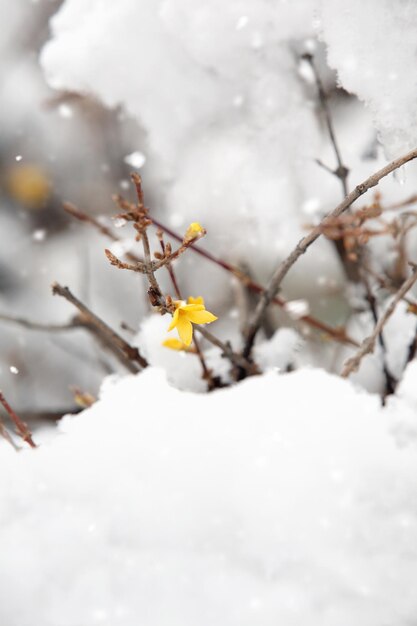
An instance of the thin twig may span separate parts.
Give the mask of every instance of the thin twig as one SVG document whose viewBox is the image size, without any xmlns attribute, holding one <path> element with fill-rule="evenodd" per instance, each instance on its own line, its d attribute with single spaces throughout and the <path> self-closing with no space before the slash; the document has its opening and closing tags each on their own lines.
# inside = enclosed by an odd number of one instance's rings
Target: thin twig
<svg viewBox="0 0 417 626">
<path fill-rule="evenodd" d="M 151 304 L 155 307 L 163 314 L 167 313 L 172 314 L 173 310 L 169 303 L 169 297 L 165 298 L 160 287 L 153 270 L 150 265 L 151 263 L 149 242 L 146 231 L 150 221 L 148 210 L 145 206 L 141 177 L 136 173 L 131 176 L 136 188 L 138 203 L 137 207 L 131 205 L 123 200 L 118 199 L 121 204 L 122 208 L 127 209 L 126 217 L 133 221 L 142 241 L 144 252 L 145 265 L 147 265 L 147 274 L 151 286 L 148 292 Z M 194 330 L 200 333 L 209 341 L 221 349 L 224 356 L 229 359 L 234 366 L 237 367 L 247 375 L 255 373 L 256 367 L 253 363 L 240 355 L 234 353 L 229 343 L 224 343 L 201 326 L 195 326 Z"/>
<path fill-rule="evenodd" d="M 347 360 L 344 364 L 341 376 L 345 378 L 358 369 L 364 356 L 373 352 L 377 338 L 381 333 L 385 325 L 394 312 L 396 307 L 403 297 L 411 288 L 417 280 L 417 267 L 414 266 L 413 271 L 409 278 L 406 280 L 393 298 L 383 314 L 379 319 L 371 335 L 366 338 L 362 343 L 360 348 L 355 355 Z"/>
<path fill-rule="evenodd" d="M 212 372 L 208 367 L 205 360 L 204 355 L 197 338 L 194 332 L 193 337 L 193 341 L 201 366 L 203 373 L 203 379 L 207 382 L 208 390 L 210 391 L 221 386 L 222 386 L 221 381 L 218 377 L 213 377 Z M 179 300 L 183 300 L 182 294 L 177 280 L 175 272 L 171 264 L 169 261 L 166 265 L 167 270 L 171 280 L 176 296 Z M 162 231 L 158 231 L 157 234 L 160 244 L 162 252 L 165 258 L 166 248 Z"/>
<path fill-rule="evenodd" d="M 16 413 L 12 408 L 6 399 L 3 393 L 0 390 L 0 402 L 14 424 L 15 425 L 17 434 L 32 448 L 36 448 L 37 447 L 33 440 L 32 435 L 28 428 L 26 423 L 22 421 Z"/>
<path fill-rule="evenodd" d="M 73 217 L 80 221 L 87 223 L 95 227 L 100 233 L 108 238 L 114 242 L 120 241 L 120 238 L 115 235 L 111 230 L 111 229 L 102 224 L 99 220 L 92 216 L 82 211 L 74 205 L 68 202 L 64 202 L 63 205 L 64 210 Z M 125 256 L 134 262 L 138 263 L 142 260 L 133 253 L 129 252 L 124 252 Z"/>
<path fill-rule="evenodd" d="M 6 427 L 2 421 L 0 419 L 0 436 L 4 438 L 14 449 L 15 451 L 19 451 L 19 448 L 13 440 Z"/>
<path fill-rule="evenodd" d="M 317 68 L 312 55 L 307 53 L 302 58 L 310 64 L 315 80 L 317 88 L 320 105 L 323 112 L 326 126 L 335 157 L 337 166 L 334 170 L 317 159 L 318 164 L 336 177 L 341 183 L 343 198 L 349 194 L 348 181 L 349 169 L 343 161 L 333 122 L 331 110 L 329 104 L 329 99 L 322 82 Z M 347 251 L 344 238 L 339 238 L 334 241 L 336 250 L 345 270 L 347 278 L 355 283 L 359 281 L 358 263 L 350 258 Z"/>
<path fill-rule="evenodd" d="M 392 395 L 395 391 L 398 382 L 394 376 L 390 373 L 386 358 L 386 346 L 382 330 L 378 335 L 378 339 L 382 352 L 382 366 L 385 379 L 385 385 L 384 398 L 389 395 Z M 376 299 L 373 293 L 368 279 L 365 273 L 362 270 L 361 275 L 361 281 L 365 288 L 366 296 L 375 326 L 378 322 L 378 316 Z"/>
<path fill-rule="evenodd" d="M 15 324 L 27 330 L 40 332 L 55 333 L 71 331 L 81 329 L 88 331 L 100 344 L 112 352 L 125 367 L 132 373 L 136 373 L 138 369 L 129 358 L 126 357 L 104 334 L 85 317 L 81 315 L 74 316 L 68 323 L 62 324 L 50 324 L 35 322 L 25 318 L 8 315 L 0 314 L 0 322 Z"/>
<path fill-rule="evenodd" d="M 135 223 L 138 233 L 141 239 L 144 253 L 144 262 L 145 270 L 150 286 L 148 293 L 151 300 L 158 300 L 159 305 L 162 306 L 166 305 L 165 299 L 160 288 L 157 280 L 155 276 L 155 272 L 152 261 L 149 240 L 147 233 L 147 228 L 149 219 L 147 215 L 148 212 L 145 206 L 144 200 L 144 196 L 141 177 L 137 173 L 133 173 L 131 177 L 136 189 L 138 201 L 138 217 L 142 212 L 144 216 Z"/>
<path fill-rule="evenodd" d="M 362 267 L 365 271 L 377 281 L 381 289 L 385 289 L 387 291 L 392 294 L 397 294 L 397 288 L 395 287 L 390 279 L 379 274 L 375 271 L 368 265 L 364 264 Z M 417 300 L 413 299 L 408 295 L 404 295 L 402 299 L 406 304 L 414 310 L 417 311 Z"/>
<path fill-rule="evenodd" d="M 267 308 L 280 289 L 281 284 L 288 272 L 294 264 L 321 235 L 328 220 L 337 217 L 347 210 L 355 201 L 373 187 L 377 185 L 379 181 L 403 165 L 417 157 L 417 149 L 414 149 L 405 155 L 393 161 L 385 166 L 369 177 L 363 182 L 357 185 L 333 211 L 323 218 L 319 225 L 314 228 L 310 233 L 301 239 L 287 258 L 283 260 L 274 273 L 271 279 L 268 287 L 262 294 L 249 327 L 247 338 L 243 353 L 246 358 L 250 357 L 256 336 Z"/>
<path fill-rule="evenodd" d="M 84 304 L 74 296 L 68 287 L 64 287 L 55 281 L 52 286 L 52 291 L 54 295 L 58 295 L 64 298 L 78 309 L 85 320 L 85 325 L 97 330 L 99 335 L 119 358 L 124 357 L 123 362 L 129 369 L 132 373 L 136 373 L 138 368 L 144 368 L 149 365 L 137 348 L 132 346 L 124 339 L 96 315 Z"/>
<path fill-rule="evenodd" d="M 4 314 L 0 314 L 0 321 L 17 325 L 29 330 L 44 332 L 58 332 L 74 330 L 83 326 L 84 325 L 79 317 L 74 317 L 69 323 L 61 324 L 48 324 L 35 322 L 25 318 Z"/>
<path fill-rule="evenodd" d="M 417 327 L 416 327 L 413 339 L 408 348 L 406 361 L 405 365 L 407 365 L 416 357 L 417 351 Z"/>
<path fill-rule="evenodd" d="M 349 170 L 343 162 L 334 127 L 331 113 L 328 101 L 328 96 L 325 90 L 312 55 L 307 53 L 302 56 L 303 59 L 308 62 L 312 70 L 316 84 L 320 103 L 324 116 L 325 122 L 336 159 L 337 163 L 337 168 L 334 170 L 329 167 L 320 161 L 318 161 L 319 164 L 339 179 L 342 185 L 344 196 L 347 196 L 348 192 L 347 177 L 348 179 Z"/>
<path fill-rule="evenodd" d="M 194 330 L 199 333 L 211 343 L 216 346 L 221 350 L 223 356 L 229 359 L 232 363 L 239 371 L 243 370 L 248 375 L 255 375 L 261 373 L 256 365 L 256 364 L 248 360 L 240 354 L 234 352 L 230 343 L 221 341 L 203 326 L 195 326 Z"/>
<path fill-rule="evenodd" d="M 190 247 L 190 249 L 200 256 L 213 263 L 230 273 L 241 282 L 249 289 L 255 293 L 261 294 L 265 291 L 264 287 L 254 281 L 244 273 L 237 267 L 219 258 L 202 248 L 196 246 L 194 241 Z M 299 321 L 321 332 L 330 338 L 340 343 L 358 347 L 358 343 L 355 340 L 348 336 L 343 328 L 335 328 L 330 326 L 310 315 L 303 315 Z M 183 242 L 183 237 L 161 222 L 152 217 L 153 225 L 174 239 L 179 242 Z M 275 296 L 272 300 L 272 303 L 284 309 L 288 301 L 278 296 Z M 106 250 L 106 253 L 111 263 L 119 267 L 122 262 L 112 253 Z M 77 215 L 89 216 L 77 208 L 77 213 L 71 214 L 79 219 Z M 135 255 L 130 255 L 136 263 L 141 263 L 141 260 Z M 95 225 L 95 223 L 87 219 L 82 219 L 82 221 Z M 119 201 L 121 200 L 118 196 L 115 200 Z M 121 241 L 117 237 L 115 241 Z"/>
</svg>

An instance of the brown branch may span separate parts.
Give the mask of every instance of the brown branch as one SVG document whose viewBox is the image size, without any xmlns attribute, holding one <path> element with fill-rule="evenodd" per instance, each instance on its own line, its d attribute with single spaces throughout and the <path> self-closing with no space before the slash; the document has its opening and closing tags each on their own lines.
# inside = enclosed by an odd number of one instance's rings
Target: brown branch
<svg viewBox="0 0 417 626">
<path fill-rule="evenodd" d="M 147 274 L 147 270 L 145 265 L 141 262 L 137 262 L 133 264 L 124 262 L 122 261 L 107 248 L 104 251 L 107 258 L 111 264 L 119 269 L 124 269 L 132 271 L 139 272 L 143 274 Z"/>
<path fill-rule="evenodd" d="M 409 278 L 406 280 L 393 298 L 383 314 L 379 319 L 371 335 L 366 338 L 362 343 L 359 349 L 355 355 L 347 360 L 344 364 L 341 376 L 345 378 L 358 369 L 364 356 L 373 352 L 377 338 L 381 333 L 385 325 L 394 312 L 399 302 L 411 288 L 417 280 L 417 267 L 413 266 L 413 271 Z"/>
<path fill-rule="evenodd" d="M 33 331 L 50 333 L 71 331 L 80 329 L 84 329 L 93 335 L 94 339 L 98 341 L 102 347 L 106 348 L 112 352 L 118 359 L 130 372 L 135 373 L 138 371 L 135 365 L 123 354 L 114 346 L 113 342 L 109 342 L 106 336 L 99 332 L 98 328 L 92 325 L 88 319 L 80 315 L 74 316 L 71 321 L 65 324 L 48 324 L 36 322 L 23 318 L 0 314 L 0 321 L 17 325 L 27 330 Z"/>
<path fill-rule="evenodd" d="M 337 139 L 329 103 L 329 99 L 322 82 L 317 68 L 314 62 L 313 56 L 309 54 L 305 54 L 302 58 L 310 64 L 315 79 L 320 105 L 323 112 L 326 126 L 335 157 L 337 166 L 334 170 L 317 159 L 318 164 L 336 177 L 341 183 L 343 198 L 347 196 L 349 192 L 347 180 L 349 173 L 349 169 L 344 163 L 342 159 L 341 152 Z M 336 250 L 345 270 L 347 278 L 353 282 L 358 283 L 360 278 L 358 269 L 359 265 L 356 260 L 351 259 L 345 245 L 345 239 L 336 239 L 334 242 Z"/>
<path fill-rule="evenodd" d="M 302 59 L 309 63 L 313 73 L 317 88 L 319 100 L 324 116 L 325 122 L 336 159 L 337 163 L 337 168 L 334 170 L 318 160 L 318 164 L 334 175 L 340 180 L 342 187 L 344 196 L 347 196 L 348 192 L 347 179 L 349 174 L 349 170 L 343 162 L 340 149 L 338 143 L 335 132 L 331 113 L 328 101 L 328 96 L 325 90 L 312 55 L 307 53 L 302 56 Z"/>
<path fill-rule="evenodd" d="M 72 330 L 84 326 L 80 318 L 76 317 L 72 319 L 69 323 L 61 324 L 49 324 L 34 322 L 25 318 L 12 316 L 7 314 L 0 314 L 0 321 L 18 325 L 25 329 L 43 332 L 58 332 Z"/>
<path fill-rule="evenodd" d="M 417 327 L 416 327 L 413 339 L 408 348 L 406 361 L 405 365 L 407 365 L 416 357 L 417 351 Z"/>
<path fill-rule="evenodd" d="M 149 242 L 147 235 L 147 228 L 152 221 L 149 217 L 148 212 L 144 204 L 144 196 L 141 178 L 138 174 L 134 173 L 131 177 L 135 185 L 138 199 L 138 204 L 137 208 L 126 203 L 121 199 L 121 206 L 128 209 L 128 215 L 130 220 L 135 221 L 135 225 L 143 244 L 145 261 L 150 288 L 148 292 L 152 306 L 157 307 L 162 314 L 167 313 L 172 314 L 173 310 L 169 303 L 170 297 L 165 298 L 162 294 L 160 287 L 151 266 L 151 262 Z M 255 372 L 256 366 L 247 359 L 239 355 L 234 353 L 229 343 L 224 343 L 204 328 L 200 326 L 195 326 L 194 330 L 200 333 L 209 341 L 221 349 L 224 356 L 229 359 L 234 366 L 238 367 L 248 375 Z"/>
<path fill-rule="evenodd" d="M 394 376 L 390 372 L 386 359 L 386 346 L 382 329 L 378 336 L 378 341 L 382 351 L 382 366 L 385 379 L 385 388 L 383 396 L 385 400 L 387 395 L 392 395 L 395 391 L 398 382 Z M 368 303 L 375 326 L 378 322 L 377 302 L 366 274 L 362 270 L 361 275 L 361 281 L 365 288 L 366 295 L 366 299 Z"/>
<path fill-rule="evenodd" d="M 98 230 L 98 232 L 108 238 L 114 242 L 119 242 L 120 238 L 115 235 L 111 230 L 111 229 L 101 224 L 99 220 L 88 214 L 80 210 L 79 208 L 72 204 L 67 202 L 63 202 L 63 207 L 66 212 L 78 220 L 91 225 Z M 126 252 L 125 256 L 134 262 L 139 263 L 141 262 L 141 259 L 134 254 L 130 252 Z"/>
<path fill-rule="evenodd" d="M 3 393 L 0 390 L 0 402 L 14 424 L 15 425 L 17 434 L 32 448 L 36 448 L 37 447 L 33 440 L 31 432 L 29 431 L 26 423 L 22 421 L 12 408 L 6 399 Z"/>
<path fill-rule="evenodd" d="M 293 265 L 320 236 L 328 220 L 337 217 L 347 210 L 355 201 L 370 189 L 378 184 L 380 180 L 400 167 L 417 157 L 417 149 L 414 149 L 405 155 L 393 161 L 382 168 L 354 188 L 346 197 L 331 213 L 324 217 L 320 224 L 313 229 L 310 233 L 301 239 L 287 258 L 283 260 L 276 270 L 271 279 L 268 287 L 262 294 L 249 327 L 246 343 L 243 352 L 245 357 L 250 357 L 256 336 L 267 308 L 280 289 L 281 283 Z"/>
<path fill-rule="evenodd" d="M 390 205 L 383 206 L 382 209 L 384 212 L 397 210 L 413 204 L 417 202 L 417 194 L 413 194 L 406 199 L 396 203 L 394 203 Z"/>
<path fill-rule="evenodd" d="M 185 252 L 194 244 L 195 244 L 197 240 L 202 237 L 195 237 L 195 238 L 182 242 L 181 246 L 176 250 L 167 256 L 162 259 L 158 262 L 154 263 L 153 266 L 154 271 L 155 271 L 169 264 L 173 261 L 177 259 Z"/>
<path fill-rule="evenodd" d="M 210 391 L 223 386 L 219 377 L 214 377 L 211 370 L 207 366 L 202 349 L 198 340 L 194 332 L 193 337 L 193 341 L 197 355 L 199 359 L 203 373 L 203 378 L 207 383 L 208 391 Z M 175 272 L 170 263 L 165 264 L 171 280 L 176 296 L 179 300 L 183 300 L 182 294 L 177 280 Z M 160 244 L 162 252 L 165 258 L 166 248 L 162 231 L 158 230 L 157 234 Z"/>
<path fill-rule="evenodd" d="M 231 342 L 223 342 L 215 336 L 203 326 L 195 326 L 194 330 L 199 333 L 211 343 L 220 349 L 223 356 L 229 359 L 238 371 L 244 371 L 247 376 L 259 374 L 260 372 L 258 368 L 254 362 L 250 361 L 241 355 L 234 352 L 230 343 Z"/>
<path fill-rule="evenodd" d="M 14 449 L 15 451 L 19 451 L 19 448 L 15 443 L 12 438 L 3 422 L 0 419 L 0 436 L 4 438 Z"/>
<path fill-rule="evenodd" d="M 194 240 L 190 248 L 194 252 L 209 261 L 215 264 L 233 275 L 249 289 L 255 293 L 262 294 L 265 290 L 265 288 L 252 280 L 237 267 L 219 258 L 202 248 L 196 247 Z M 303 315 L 299 321 L 323 333 L 330 338 L 338 342 L 358 347 L 358 343 L 347 335 L 343 328 L 335 328 L 330 326 L 310 315 Z M 152 221 L 155 226 L 177 241 L 182 242 L 183 238 L 170 228 L 165 225 L 161 222 L 152 217 Z M 287 303 L 285 299 L 276 296 L 272 299 L 272 303 L 284 309 Z M 127 209 L 126 202 L 121 198 L 116 195 L 115 200 L 119 203 L 126 203 L 121 207 Z M 81 215 L 87 217 L 89 216 L 77 208 L 77 213 L 73 213 L 74 217 Z M 139 257 L 132 255 L 135 262 L 140 262 Z M 112 240 L 120 241 L 120 239 L 112 235 Z M 114 265 L 118 266 L 119 260 L 115 257 L 116 261 Z M 89 219 L 82 219 L 83 222 L 89 223 Z"/>
<path fill-rule="evenodd" d="M 149 365 L 137 348 L 132 346 L 112 329 L 96 315 L 84 304 L 74 296 L 68 287 L 64 287 L 55 281 L 52 286 L 52 291 L 53 295 L 59 295 L 75 306 L 80 312 L 85 326 L 96 331 L 99 336 L 128 369 L 133 373 L 137 373 L 138 369 L 147 367 Z"/>
<path fill-rule="evenodd" d="M 371 276 L 376 280 L 381 288 L 387 291 L 392 294 L 397 294 L 397 289 L 392 282 L 392 280 L 379 274 L 372 269 L 369 265 L 363 265 L 362 268 Z M 417 301 L 416 301 L 405 294 L 402 299 L 413 311 L 417 311 Z"/>
<path fill-rule="evenodd" d="M 155 276 L 155 272 L 152 261 L 149 240 L 147 233 L 147 227 L 151 222 L 148 216 L 148 210 L 145 206 L 144 199 L 144 194 L 142 184 L 142 180 L 139 174 L 133 173 L 131 177 L 136 189 L 138 203 L 136 213 L 135 226 L 142 243 L 144 254 L 144 266 L 150 287 L 148 293 L 151 303 L 156 303 L 160 306 L 166 306 L 166 302 Z"/>
</svg>

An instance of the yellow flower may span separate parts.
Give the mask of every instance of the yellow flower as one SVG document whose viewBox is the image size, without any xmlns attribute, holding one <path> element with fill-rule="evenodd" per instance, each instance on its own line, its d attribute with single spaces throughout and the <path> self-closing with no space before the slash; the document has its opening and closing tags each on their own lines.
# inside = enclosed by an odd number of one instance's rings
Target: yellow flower
<svg viewBox="0 0 417 626">
<path fill-rule="evenodd" d="M 189 227 L 188 227 L 184 237 L 184 243 L 188 243 L 193 240 L 199 238 L 205 234 L 206 232 L 204 228 L 197 222 L 192 222 L 194 223 L 191 223 Z"/>
<path fill-rule="evenodd" d="M 193 330 L 192 324 L 207 324 L 217 320 L 217 317 L 205 309 L 204 301 L 202 297 L 196 298 L 192 298 L 190 297 L 187 302 L 179 300 L 174 302 L 176 308 L 170 325 L 168 330 L 172 330 L 176 327 L 181 340 L 185 346 L 189 346 L 192 340 Z"/>
<path fill-rule="evenodd" d="M 162 342 L 163 346 L 173 350 L 179 351 L 183 351 L 187 349 L 184 343 L 180 340 L 176 338 L 168 338 Z"/>
<path fill-rule="evenodd" d="M 205 305 L 203 297 L 199 296 L 195 298 L 191 296 L 189 297 L 188 298 L 188 304 L 192 304 Z"/>
</svg>

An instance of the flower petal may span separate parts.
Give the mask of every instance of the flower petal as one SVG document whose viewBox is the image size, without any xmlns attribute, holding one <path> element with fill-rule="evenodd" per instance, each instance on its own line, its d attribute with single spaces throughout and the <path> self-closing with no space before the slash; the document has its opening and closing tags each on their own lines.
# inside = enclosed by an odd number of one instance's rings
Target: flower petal
<svg viewBox="0 0 417 626">
<path fill-rule="evenodd" d="M 191 345 L 193 331 L 191 322 L 184 316 L 180 316 L 177 325 L 177 330 L 180 338 L 183 343 L 187 346 Z"/>
<path fill-rule="evenodd" d="M 186 314 L 187 319 L 191 322 L 197 324 L 207 324 L 216 321 L 218 318 L 210 312 L 205 310 L 199 311 L 187 311 Z"/>
<path fill-rule="evenodd" d="M 186 312 L 189 311 L 201 311 L 205 310 L 205 309 L 204 305 L 200 304 L 187 304 L 181 307 L 180 307 L 182 311 Z"/>
<path fill-rule="evenodd" d="M 199 296 L 195 298 L 191 296 L 189 297 L 188 298 L 188 304 L 196 304 L 205 306 L 204 305 L 204 301 L 203 297 Z"/>
<path fill-rule="evenodd" d="M 177 326 L 179 319 L 179 308 L 177 308 L 174 313 L 170 324 L 168 328 L 168 332 L 169 331 L 173 329 Z"/>
<path fill-rule="evenodd" d="M 162 342 L 162 345 L 172 350 L 181 351 L 185 350 L 186 347 L 183 342 L 176 338 L 168 338 Z"/>
</svg>

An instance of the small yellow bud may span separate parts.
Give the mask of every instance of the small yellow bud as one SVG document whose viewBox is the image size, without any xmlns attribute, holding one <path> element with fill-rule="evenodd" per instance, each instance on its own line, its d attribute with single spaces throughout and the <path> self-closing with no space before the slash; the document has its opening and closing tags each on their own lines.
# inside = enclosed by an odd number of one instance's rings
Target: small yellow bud
<svg viewBox="0 0 417 626">
<path fill-rule="evenodd" d="M 188 243 L 195 239 L 199 238 L 205 235 L 206 234 L 206 230 L 197 222 L 192 222 L 194 223 L 191 223 L 189 227 L 188 227 L 184 237 L 184 243 Z"/>
</svg>

